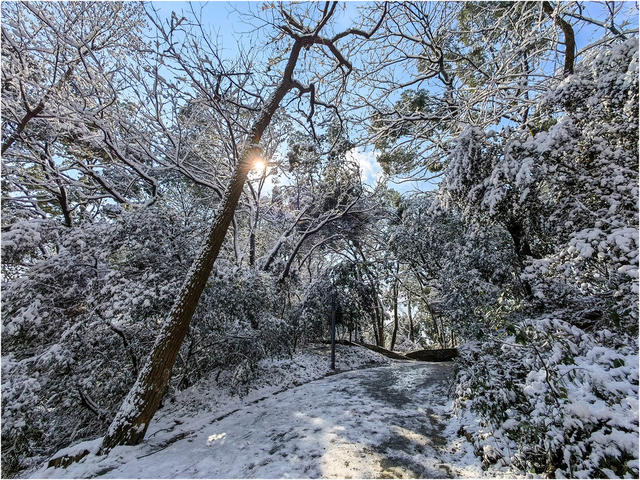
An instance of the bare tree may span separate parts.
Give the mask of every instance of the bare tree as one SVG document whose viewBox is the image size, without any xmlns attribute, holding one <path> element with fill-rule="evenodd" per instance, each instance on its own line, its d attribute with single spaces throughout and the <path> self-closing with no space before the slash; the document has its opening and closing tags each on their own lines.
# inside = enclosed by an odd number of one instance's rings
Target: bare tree
<svg viewBox="0 0 640 480">
<path fill-rule="evenodd" d="M 239 153 L 238 160 L 214 220 L 207 234 L 201 250 L 193 264 L 170 312 L 158 335 L 152 351 L 133 386 L 112 423 L 102 445 L 102 451 L 108 451 L 116 445 L 137 444 L 143 439 L 149 424 L 160 403 L 174 363 L 205 285 L 231 222 L 249 171 L 261 157 L 260 141 L 274 114 L 287 94 L 294 89 L 300 94 L 309 94 L 312 116 L 314 107 L 318 104 L 315 84 L 304 85 L 293 75 L 302 51 L 315 46 L 327 48 L 337 64 L 337 68 L 343 70 L 345 75 L 352 70 L 351 64 L 343 55 L 337 45 L 339 40 L 351 34 L 370 37 L 381 21 L 373 27 L 373 31 L 349 30 L 328 38 L 320 35 L 334 14 L 337 4 L 328 2 L 319 8 L 320 16 L 310 27 L 304 25 L 304 20 L 297 20 L 288 12 L 280 10 L 285 21 L 278 27 L 292 42 L 281 78 L 275 89 L 261 106 Z"/>
</svg>

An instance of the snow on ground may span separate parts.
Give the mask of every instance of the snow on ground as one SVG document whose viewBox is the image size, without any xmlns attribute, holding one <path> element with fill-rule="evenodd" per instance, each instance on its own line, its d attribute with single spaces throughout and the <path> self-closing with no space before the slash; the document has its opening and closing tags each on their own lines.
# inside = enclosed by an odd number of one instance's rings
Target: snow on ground
<svg viewBox="0 0 640 480">
<path fill-rule="evenodd" d="M 451 418 L 451 403 L 447 394 L 453 371 L 450 363 L 388 362 L 387 366 L 339 373 L 252 400 L 258 391 L 267 392 L 276 378 L 292 378 L 291 365 L 283 364 L 264 379 L 264 385 L 251 392 L 240 405 L 227 404 L 224 408 L 205 409 L 190 417 L 175 416 L 180 409 L 171 409 L 173 417 L 166 411 L 151 427 L 144 443 L 134 447 L 117 447 L 107 456 L 90 455 L 66 469 L 42 469 L 33 473 L 32 477 L 113 478 L 337 478 L 433 478 L 514 475 L 506 472 L 484 472 L 469 447 L 456 434 L 458 426 Z M 308 358 L 296 360 L 310 367 L 307 377 L 326 373 L 326 356 L 310 353 Z M 340 358 L 344 360 L 351 355 L 380 359 L 353 347 L 340 347 Z M 179 403 L 203 396 L 199 386 L 198 391 L 187 392 Z M 99 442 L 87 443 L 87 447 L 94 452 Z M 349 366 L 361 364 L 362 360 L 353 359 Z M 318 364 L 308 364 L 314 357 Z"/>
<path fill-rule="evenodd" d="M 215 374 L 178 394 L 169 407 L 158 412 L 156 416 L 157 420 L 165 418 L 171 419 L 204 411 L 233 410 L 243 405 L 279 391 L 286 390 L 333 373 L 329 366 L 330 346 L 323 344 L 315 344 L 297 352 L 292 358 L 286 357 L 279 358 L 269 357 L 258 362 L 257 370 L 249 383 L 245 386 L 239 385 L 230 378 L 234 374 L 232 370 L 225 371 L 217 379 Z M 336 372 L 386 365 L 390 363 L 389 359 L 363 347 L 347 346 L 336 344 Z"/>
</svg>

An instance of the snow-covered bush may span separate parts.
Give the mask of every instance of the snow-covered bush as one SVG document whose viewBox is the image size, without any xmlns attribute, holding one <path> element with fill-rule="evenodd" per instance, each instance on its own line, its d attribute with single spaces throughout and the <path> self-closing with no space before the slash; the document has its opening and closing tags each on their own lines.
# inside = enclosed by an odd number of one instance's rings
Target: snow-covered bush
<svg viewBox="0 0 640 480">
<path fill-rule="evenodd" d="M 167 310 L 188 266 L 192 237 L 185 231 L 178 231 L 176 224 L 167 214 L 152 209 L 123 214 L 114 221 L 103 221 L 72 228 L 54 227 L 48 222 L 32 222 L 27 230 L 22 222 L 17 222 L 3 237 L 3 262 L 10 262 L 11 275 L 7 277 L 2 290 L 2 418 L 3 459 L 6 468 L 21 455 L 44 455 L 73 441 L 87 437 L 104 428 L 131 385 L 152 342 L 158 325 Z M 19 238 L 25 231 L 41 240 L 37 246 Z"/>
<path fill-rule="evenodd" d="M 447 329 L 464 338 L 481 336 L 493 329 L 503 316 L 515 307 L 519 287 L 516 257 L 509 242 L 508 235 L 499 225 L 491 225 L 481 229 L 454 210 L 444 210 L 439 207 L 438 199 L 424 196 L 409 203 L 403 213 L 401 222 L 396 226 L 390 244 L 400 260 L 412 266 L 413 271 L 428 281 L 424 286 L 420 299 L 431 299 L 434 305 L 430 308 L 446 323 Z M 429 337 L 438 338 L 437 328 L 429 328 Z"/>
<path fill-rule="evenodd" d="M 483 419 L 480 423 L 466 428 L 484 461 L 512 464 L 524 470 L 579 478 L 610 476 L 638 478 L 638 346 L 636 338 L 602 330 L 589 333 L 575 326 L 577 313 L 571 309 L 516 322 L 507 326 L 505 336 L 481 343 L 469 343 L 461 348 L 460 370 L 456 392 L 456 406 L 461 409 L 471 409 Z"/>
<path fill-rule="evenodd" d="M 104 430 L 133 382 L 173 301 L 200 241 L 198 221 L 178 217 L 163 205 L 155 208 L 120 213 L 112 220 L 104 220 L 71 228 L 44 221 L 16 222 L 3 237 L 3 267 L 9 271 L 2 292 L 3 361 L 2 368 L 3 461 L 9 470 L 17 466 L 18 456 L 43 455 Z M 264 356 L 291 354 L 291 324 L 281 319 L 288 318 L 287 311 L 279 301 L 272 275 L 249 268 L 238 268 L 222 259 L 207 285 L 174 369 L 169 394 L 185 388 L 219 369 L 231 370 L 233 386 L 242 391 L 255 374 L 257 364 Z"/>
<path fill-rule="evenodd" d="M 578 72 L 549 93 L 543 104 L 548 110 L 553 105 L 562 105 L 567 111 L 549 131 L 539 133 L 532 141 L 543 174 L 548 178 L 544 183 L 548 201 L 544 204 L 559 247 L 545 258 L 533 260 L 525 273 L 534 286 L 534 295 L 541 297 L 554 297 L 550 292 L 561 290 L 570 295 L 591 298 L 606 312 L 611 312 L 612 321 L 637 329 L 638 265 L 638 52 L 637 38 L 603 50 L 583 64 Z"/>
<path fill-rule="evenodd" d="M 3 267 L 9 271 L 2 291 L 2 370 L 3 460 L 8 470 L 16 468 L 19 457 L 44 456 L 75 441 L 90 437 L 104 430 L 135 379 L 143 362 L 183 280 L 199 240 L 199 225 L 174 216 L 164 207 L 121 213 L 114 218 L 72 228 L 41 221 L 16 222 L 3 237 Z M 255 374 L 257 363 L 267 355 L 291 354 L 291 325 L 281 319 L 288 317 L 277 297 L 274 278 L 266 273 L 247 268 L 238 268 L 221 260 L 208 283 L 175 366 L 169 394 L 185 388 L 220 368 L 231 372 L 233 386 L 242 391 Z"/>
<path fill-rule="evenodd" d="M 230 368 L 233 373 L 233 384 L 240 390 L 252 379 L 259 361 L 267 355 L 282 355 L 291 353 L 291 325 L 285 321 L 286 306 L 277 302 L 284 295 L 278 291 L 273 275 L 248 267 L 225 270 L 219 268 L 209 281 L 200 302 L 176 367 L 184 370 L 178 375 L 177 386 L 183 388 L 191 385 L 214 370 Z"/>
<path fill-rule="evenodd" d="M 466 429 L 487 462 L 500 462 L 559 477 L 638 476 L 638 47 L 637 38 L 601 48 L 541 99 L 536 111 L 538 128 L 525 132 L 506 128 L 499 133 L 468 129 L 455 146 L 442 190 L 444 202 L 458 207 L 481 228 L 495 222 L 509 232 L 522 269 L 521 279 L 529 287 L 520 309 L 483 341 L 463 346 L 455 401 L 460 410 L 470 409 L 480 415 L 481 424 Z"/>
<path fill-rule="evenodd" d="M 540 123 L 552 125 L 534 135 L 529 131 L 506 128 L 499 133 L 467 128 L 452 150 L 446 178 L 442 185 L 442 197 L 446 204 L 457 206 L 466 216 L 482 224 L 499 223 L 510 233 L 516 251 L 526 269 L 523 279 L 543 303 L 559 301 L 559 308 L 567 297 L 588 297 L 604 311 L 615 310 L 617 318 L 634 323 L 637 319 L 638 271 L 638 42 L 634 39 L 604 49 L 581 64 L 576 73 L 559 84 L 539 102 L 537 113 Z"/>
</svg>

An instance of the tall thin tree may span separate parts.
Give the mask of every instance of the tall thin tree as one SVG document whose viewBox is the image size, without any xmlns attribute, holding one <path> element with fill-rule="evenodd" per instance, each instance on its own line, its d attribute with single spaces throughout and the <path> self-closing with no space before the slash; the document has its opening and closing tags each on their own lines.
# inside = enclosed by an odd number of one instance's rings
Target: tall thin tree
<svg viewBox="0 0 640 480">
<path fill-rule="evenodd" d="M 381 18 L 371 31 L 367 32 L 357 29 L 350 29 L 328 38 L 322 37 L 320 33 L 334 14 L 337 6 L 336 2 L 326 2 L 321 10 L 321 16 L 313 28 L 309 28 L 286 12 L 281 10 L 284 23 L 278 28 L 293 40 L 281 80 L 260 110 L 251 128 L 214 220 L 207 233 L 200 252 L 193 264 L 169 314 L 159 332 L 152 350 L 135 383 L 124 400 L 103 441 L 101 451 L 107 452 L 116 445 L 133 445 L 141 442 L 162 398 L 171 375 L 172 369 L 180 348 L 189 329 L 189 325 L 231 222 L 249 171 L 261 155 L 260 141 L 272 118 L 287 93 L 295 89 L 300 95 L 309 93 L 312 117 L 315 104 L 322 104 L 316 97 L 316 87 L 313 83 L 305 86 L 295 79 L 294 72 L 302 50 L 310 48 L 315 45 L 327 47 L 333 57 L 346 75 L 352 70 L 351 64 L 342 54 L 336 45 L 339 40 L 349 35 L 357 35 L 369 39 L 379 27 L 386 11 L 384 6 Z"/>
</svg>

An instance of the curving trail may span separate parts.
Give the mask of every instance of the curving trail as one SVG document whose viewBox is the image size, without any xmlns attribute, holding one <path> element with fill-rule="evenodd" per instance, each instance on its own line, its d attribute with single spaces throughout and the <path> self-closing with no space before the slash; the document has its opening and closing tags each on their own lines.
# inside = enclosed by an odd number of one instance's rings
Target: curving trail
<svg viewBox="0 0 640 480">
<path fill-rule="evenodd" d="M 217 419 L 200 416 L 136 447 L 118 447 L 107 457 L 89 456 L 68 469 L 48 469 L 37 472 L 37 476 L 182 478 L 319 478 L 442 478 L 480 475 L 478 470 L 469 471 L 454 465 L 459 463 L 447 437 L 452 435 L 451 428 L 445 433 L 449 420 L 449 403 L 447 391 L 452 374 L 452 364 L 397 362 L 390 366 L 336 374 L 271 396 Z"/>
</svg>

